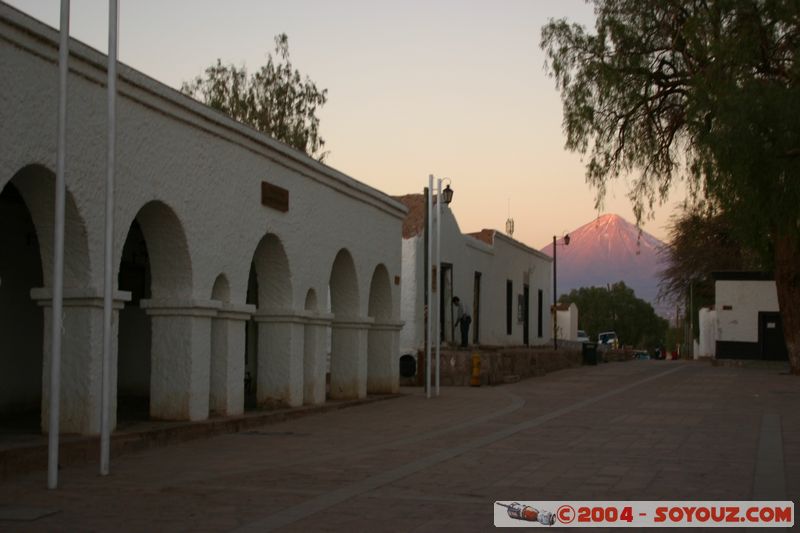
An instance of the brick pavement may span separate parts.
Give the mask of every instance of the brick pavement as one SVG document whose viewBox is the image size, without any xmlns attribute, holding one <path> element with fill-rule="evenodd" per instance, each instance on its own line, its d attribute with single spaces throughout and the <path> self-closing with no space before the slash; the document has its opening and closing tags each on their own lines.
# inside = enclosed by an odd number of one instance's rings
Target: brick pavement
<svg viewBox="0 0 800 533">
<path fill-rule="evenodd" d="M 428 400 L 416 388 L 403 398 L 292 420 L 282 423 L 112 458 L 112 476 L 98 477 L 96 465 L 64 468 L 59 491 L 45 490 L 45 473 L 26 475 L 0 484 L 0 529 L 19 531 L 271 531 L 483 531 L 492 529 L 494 500 L 651 500 L 751 500 L 760 475 L 762 490 L 784 490 L 774 498 L 800 500 L 800 380 L 768 367 L 745 368 L 715 367 L 699 363 L 641 361 L 567 370 L 506 386 L 476 389 L 443 387 L 441 397 Z M 1 520 L 16 513 L 17 518 L 53 512 L 35 520 Z M 776 440 L 783 450 L 782 463 L 774 458 Z M 782 484 L 774 465 L 782 465 Z"/>
</svg>

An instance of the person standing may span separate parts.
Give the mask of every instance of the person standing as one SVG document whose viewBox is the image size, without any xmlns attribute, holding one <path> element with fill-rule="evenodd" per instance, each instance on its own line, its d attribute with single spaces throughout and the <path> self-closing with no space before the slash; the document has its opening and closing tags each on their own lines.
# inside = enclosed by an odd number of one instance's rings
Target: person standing
<svg viewBox="0 0 800 533">
<path fill-rule="evenodd" d="M 471 322 L 471 318 L 469 314 L 461 303 L 459 298 L 457 296 L 452 298 L 452 304 L 456 306 L 456 324 L 460 326 L 461 338 L 461 342 L 460 347 L 465 348 L 468 346 L 468 335 Z"/>
</svg>

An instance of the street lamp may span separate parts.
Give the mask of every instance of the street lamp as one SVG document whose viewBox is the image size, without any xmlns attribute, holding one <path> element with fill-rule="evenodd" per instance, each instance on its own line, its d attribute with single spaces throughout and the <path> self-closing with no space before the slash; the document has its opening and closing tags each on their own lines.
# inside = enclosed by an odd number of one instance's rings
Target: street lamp
<svg viewBox="0 0 800 533">
<path fill-rule="evenodd" d="M 441 193 L 444 204 L 448 205 L 451 203 L 454 191 L 451 188 L 449 183 L 448 183 L 445 188 Z M 446 179 L 449 181 L 449 178 L 444 178 Z M 441 183 L 441 179 L 438 181 Z"/>
<path fill-rule="evenodd" d="M 557 333 L 557 257 L 557 246 L 560 245 L 568 246 L 570 242 L 570 237 L 568 233 L 562 239 L 563 243 L 558 243 L 558 238 L 553 235 L 553 335 L 554 349 L 558 350 Z"/>
</svg>

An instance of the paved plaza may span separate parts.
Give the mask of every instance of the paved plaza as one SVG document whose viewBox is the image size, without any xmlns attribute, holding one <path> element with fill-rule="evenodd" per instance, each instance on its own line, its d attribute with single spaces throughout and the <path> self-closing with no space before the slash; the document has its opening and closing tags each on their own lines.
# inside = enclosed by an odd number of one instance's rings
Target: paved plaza
<svg viewBox="0 0 800 533">
<path fill-rule="evenodd" d="M 111 476 L 99 477 L 96 464 L 62 468 L 59 490 L 47 491 L 45 471 L 17 477 L 0 483 L 0 531 L 486 531 L 492 529 L 495 500 L 800 500 L 800 379 L 783 374 L 778 366 L 714 367 L 705 362 L 637 361 L 566 370 L 510 385 L 478 388 L 445 387 L 438 398 L 427 400 L 420 389 L 406 389 L 403 397 L 112 458 Z"/>
</svg>

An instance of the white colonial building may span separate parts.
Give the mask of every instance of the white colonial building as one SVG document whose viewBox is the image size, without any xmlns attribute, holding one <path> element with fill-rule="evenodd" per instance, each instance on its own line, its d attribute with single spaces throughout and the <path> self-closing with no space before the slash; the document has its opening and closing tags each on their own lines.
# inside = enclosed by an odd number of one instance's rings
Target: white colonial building
<svg viewBox="0 0 800 533">
<path fill-rule="evenodd" d="M 293 406 L 322 403 L 326 398 L 326 347 L 330 336 L 330 398 L 362 398 L 368 393 L 397 391 L 400 312 L 401 231 L 406 208 L 388 196 L 224 116 L 133 69 L 120 65 L 118 86 L 114 278 L 117 282 L 114 323 L 118 333 L 112 371 L 113 412 L 140 409 L 154 419 L 201 420 L 213 413 L 228 415 L 242 413 L 246 400 L 258 405 L 277 403 Z M 0 415 L 32 410 L 47 424 L 53 248 L 54 172 L 57 148 L 58 32 L 0 2 Z M 73 40 L 69 59 L 66 180 L 67 184 L 61 403 L 61 430 L 90 435 L 99 431 L 102 336 L 102 302 L 107 120 L 106 77 L 107 56 Z"/>
<path fill-rule="evenodd" d="M 470 344 L 499 346 L 545 345 L 553 336 L 550 310 L 552 274 L 552 258 L 498 231 L 489 230 L 463 235 L 449 206 L 442 205 L 441 242 L 441 272 L 434 274 L 434 299 L 441 307 L 441 327 L 443 342 L 456 345 L 460 342 L 459 328 L 455 324 L 455 310 L 450 301 L 457 295 L 472 318 L 469 335 Z M 410 194 L 398 199 L 410 209 L 403 228 L 401 313 L 405 323 L 400 340 L 400 353 L 413 354 L 424 347 L 424 293 L 425 289 L 424 242 L 425 197 L 421 194 Z"/>
</svg>

